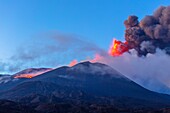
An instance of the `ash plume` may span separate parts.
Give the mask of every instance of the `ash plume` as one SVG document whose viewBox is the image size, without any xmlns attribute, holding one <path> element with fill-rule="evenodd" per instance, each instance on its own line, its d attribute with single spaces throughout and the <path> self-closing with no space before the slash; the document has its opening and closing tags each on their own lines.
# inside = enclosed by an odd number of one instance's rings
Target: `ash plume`
<svg viewBox="0 0 170 113">
<path fill-rule="evenodd" d="M 148 15 L 144 17 L 141 21 L 138 21 L 138 17 L 133 15 L 134 16 L 129 16 L 127 20 L 124 21 L 124 24 L 126 28 L 125 33 L 125 39 L 127 42 L 129 49 L 133 49 L 137 50 L 139 56 L 140 55 L 145 55 L 149 53 L 155 53 L 157 48 L 158 48 L 165 51 L 166 53 L 170 54 L 170 6 L 164 7 L 166 6 L 161 6 L 152 14 L 154 15 Z"/>
<path fill-rule="evenodd" d="M 148 15 L 144 17 L 141 21 L 139 21 L 137 16 L 133 15 L 128 17 L 128 19 L 124 21 L 124 24 L 126 28 L 125 33 L 125 41 L 127 42 L 123 42 L 115 40 L 111 47 L 109 55 L 106 54 L 105 56 L 99 54 L 92 60 L 90 61 L 95 62 L 99 62 L 104 63 L 109 65 L 140 85 L 153 91 L 170 94 L 170 84 L 169 75 L 170 59 L 169 61 L 170 55 L 170 6 L 164 7 L 166 6 L 161 6 L 152 14 L 154 15 Z"/>
</svg>

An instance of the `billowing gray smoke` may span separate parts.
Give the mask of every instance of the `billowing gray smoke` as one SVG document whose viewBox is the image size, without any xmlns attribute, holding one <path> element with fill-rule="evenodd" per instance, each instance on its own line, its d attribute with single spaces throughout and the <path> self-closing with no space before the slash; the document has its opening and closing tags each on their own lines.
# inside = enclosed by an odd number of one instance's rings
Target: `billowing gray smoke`
<svg viewBox="0 0 170 113">
<path fill-rule="evenodd" d="M 161 6 L 151 15 L 146 16 L 139 22 L 137 16 L 129 16 L 127 20 L 124 21 L 125 27 L 126 27 L 125 34 L 125 39 L 128 43 L 129 48 L 131 49 L 135 49 L 138 51 L 138 55 L 145 55 L 148 53 L 154 53 L 156 52 L 156 48 L 158 48 L 166 51 L 166 53 L 170 54 L 170 6 L 164 7 L 165 6 Z"/>
</svg>

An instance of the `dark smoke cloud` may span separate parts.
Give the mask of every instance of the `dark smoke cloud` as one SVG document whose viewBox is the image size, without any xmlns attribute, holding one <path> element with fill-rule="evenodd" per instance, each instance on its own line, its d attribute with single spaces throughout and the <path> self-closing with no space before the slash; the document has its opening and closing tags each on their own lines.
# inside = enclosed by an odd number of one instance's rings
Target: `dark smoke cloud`
<svg viewBox="0 0 170 113">
<path fill-rule="evenodd" d="M 130 49 L 134 49 L 138 51 L 138 55 L 145 55 L 145 57 L 147 53 L 154 53 L 156 52 L 156 48 L 158 48 L 166 51 L 166 53 L 170 54 L 170 6 L 164 7 L 165 6 L 161 6 L 155 11 L 153 15 L 149 15 L 145 16 L 139 23 L 137 16 L 129 16 L 128 18 L 124 23 L 126 28 L 125 33 L 125 39 L 128 43 L 128 45 Z M 146 43 L 147 41 L 147 45 Z M 143 44 L 144 43 L 146 44 Z"/>
<path fill-rule="evenodd" d="M 133 15 L 128 17 L 128 19 L 124 21 L 125 27 L 126 27 L 125 34 L 125 39 L 127 43 L 122 43 L 125 44 L 123 45 L 128 44 L 129 51 L 125 52 L 121 55 L 117 57 L 114 57 L 107 54 L 103 55 L 100 54 L 95 56 L 96 57 L 90 61 L 95 62 L 100 62 L 109 65 L 123 74 L 127 77 L 144 87 L 153 91 L 170 94 L 170 81 L 169 77 L 170 58 L 170 6 L 165 7 L 161 6 L 152 14 L 154 15 L 148 15 L 144 17 L 141 21 L 139 21 L 137 16 Z M 121 45 L 118 49 L 122 50 Z"/>
</svg>

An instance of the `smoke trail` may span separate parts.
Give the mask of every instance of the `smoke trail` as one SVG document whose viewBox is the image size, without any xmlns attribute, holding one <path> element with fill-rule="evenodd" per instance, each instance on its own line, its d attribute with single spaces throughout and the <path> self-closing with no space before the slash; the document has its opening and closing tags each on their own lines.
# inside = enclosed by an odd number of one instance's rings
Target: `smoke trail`
<svg viewBox="0 0 170 113">
<path fill-rule="evenodd" d="M 57 32 L 47 32 L 49 33 L 44 33 L 39 36 L 39 42 L 31 42 L 31 44 L 24 44 L 19 48 L 17 50 L 13 56 L 8 59 L 8 62 L 3 63 L 5 62 L 0 63 L 2 68 L 1 69 L 0 71 L 3 72 L 10 72 L 14 73 L 18 71 L 22 70 L 26 68 L 39 67 L 55 67 L 62 64 L 62 65 L 66 64 L 73 59 L 84 59 L 88 56 L 95 53 L 100 53 L 101 49 L 94 44 L 86 41 L 81 40 L 78 36 L 73 35 L 69 34 L 65 34 Z"/>
<path fill-rule="evenodd" d="M 157 49 L 155 54 L 148 54 L 144 57 L 138 57 L 137 52 L 136 50 L 131 50 L 130 52 L 132 53 L 125 53 L 118 57 L 113 57 L 107 54 L 103 55 L 105 56 L 99 54 L 95 56 L 96 57 L 92 60 L 90 61 L 95 62 L 100 62 L 109 65 L 123 74 L 127 77 L 139 84 L 143 86 L 148 89 L 155 91 L 165 93 L 169 93 L 170 95 L 170 80 L 169 78 L 170 56 L 165 53 L 166 52 L 159 49 Z"/>
</svg>

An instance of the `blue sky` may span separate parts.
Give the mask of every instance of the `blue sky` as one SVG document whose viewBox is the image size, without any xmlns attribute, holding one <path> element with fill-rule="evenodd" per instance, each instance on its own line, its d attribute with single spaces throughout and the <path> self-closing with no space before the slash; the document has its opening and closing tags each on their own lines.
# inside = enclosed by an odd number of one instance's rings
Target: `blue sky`
<svg viewBox="0 0 170 113">
<path fill-rule="evenodd" d="M 147 0 L 149 1 L 141 0 L 0 0 L 0 46 L 1 44 L 0 50 L 1 54 L 0 55 L 0 59 L 6 59 L 14 54 L 15 50 L 19 47 L 26 46 L 24 45 L 28 43 L 32 43 L 35 41 L 42 41 L 35 37 L 41 33 L 53 31 L 57 31 L 68 34 L 75 34 L 81 36 L 83 40 L 95 43 L 97 45 L 106 50 L 108 49 L 113 37 L 116 37 L 117 39 L 124 40 L 124 27 L 123 23 L 126 18 L 130 15 L 137 15 L 140 19 L 147 15 L 152 14 L 153 11 L 161 5 L 166 5 L 164 6 L 170 5 L 170 0 Z"/>
</svg>

